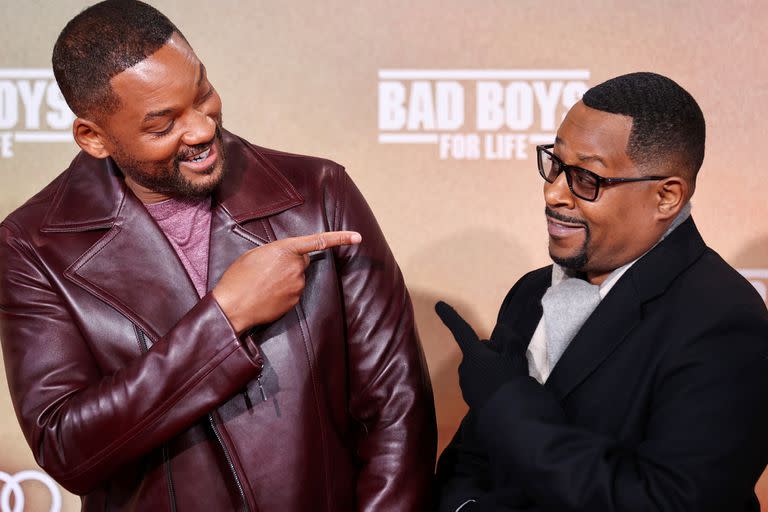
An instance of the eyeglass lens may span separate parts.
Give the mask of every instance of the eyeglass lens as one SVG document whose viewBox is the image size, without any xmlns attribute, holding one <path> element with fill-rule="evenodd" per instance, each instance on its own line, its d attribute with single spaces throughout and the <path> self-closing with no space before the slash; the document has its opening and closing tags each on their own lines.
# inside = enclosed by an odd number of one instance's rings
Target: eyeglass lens
<svg viewBox="0 0 768 512">
<path fill-rule="evenodd" d="M 554 182 L 563 169 L 565 167 L 567 181 L 572 191 L 578 196 L 588 200 L 594 199 L 599 185 L 598 181 L 595 177 L 580 169 L 566 166 L 545 151 L 540 151 L 540 171 L 543 177 L 550 183 Z"/>
</svg>

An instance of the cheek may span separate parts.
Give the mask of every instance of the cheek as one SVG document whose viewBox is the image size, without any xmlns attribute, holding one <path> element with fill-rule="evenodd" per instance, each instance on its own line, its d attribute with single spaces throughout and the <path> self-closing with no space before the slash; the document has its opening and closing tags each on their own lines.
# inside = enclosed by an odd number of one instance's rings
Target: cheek
<svg viewBox="0 0 768 512">
<path fill-rule="evenodd" d="M 600 253 L 602 257 L 623 259 L 623 255 L 636 252 L 638 248 L 646 245 L 649 228 L 646 218 L 648 214 L 639 203 L 634 205 L 627 202 L 616 202 L 612 204 L 606 203 L 604 211 L 594 212 L 588 219 L 591 235 L 591 248 L 593 252 Z"/>
<path fill-rule="evenodd" d="M 161 138 L 155 141 L 148 142 L 135 146 L 137 159 L 142 161 L 163 163 L 172 161 L 176 156 L 178 152 L 178 145 L 175 139 L 171 137 L 166 140 Z"/>
<path fill-rule="evenodd" d="M 592 249 L 613 251 L 618 246 L 623 245 L 628 233 L 631 237 L 632 230 L 630 217 L 631 211 L 623 204 L 612 204 L 609 200 L 603 203 L 597 202 L 582 206 L 583 216 L 589 226 Z"/>
</svg>

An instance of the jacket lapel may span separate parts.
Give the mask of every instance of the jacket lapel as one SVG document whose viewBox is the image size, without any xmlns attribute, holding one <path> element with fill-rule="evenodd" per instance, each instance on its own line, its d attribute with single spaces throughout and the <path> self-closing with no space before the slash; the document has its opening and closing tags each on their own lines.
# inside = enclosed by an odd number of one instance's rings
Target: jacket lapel
<svg viewBox="0 0 768 512">
<path fill-rule="evenodd" d="M 541 318 L 543 313 L 541 302 L 542 297 L 551 284 L 552 274 L 552 265 L 536 272 L 529 282 L 525 283 L 526 289 L 517 291 L 513 297 L 523 297 L 522 305 L 516 300 L 508 305 L 504 305 L 498 322 L 511 326 L 523 339 L 530 341 Z"/>
<path fill-rule="evenodd" d="M 545 385 L 561 400 L 596 369 L 625 338 L 630 331 L 636 326 L 641 317 L 640 310 L 641 302 L 629 273 L 634 269 L 634 265 L 615 285 L 590 316 L 566 349 L 547 380 Z"/>
<path fill-rule="evenodd" d="M 247 229 L 235 222 L 224 208 L 215 208 L 211 222 L 211 231 L 208 276 L 208 289 L 210 290 L 216 285 L 227 268 L 241 255 L 245 252 L 270 241 L 270 234 L 264 226 L 264 221 L 251 222 Z"/>
<path fill-rule="evenodd" d="M 546 382 L 546 387 L 553 391 L 560 401 L 600 366 L 621 343 L 627 338 L 643 317 L 643 304 L 663 293 L 672 281 L 676 277 L 702 255 L 705 246 L 691 217 L 660 243 L 634 264 L 619 280 L 585 323 L 565 351 Z"/>
<path fill-rule="evenodd" d="M 119 311 L 143 330 L 154 341 L 167 332 L 199 299 L 192 282 L 170 243 L 138 199 L 128 191 L 121 179 L 114 182 L 108 194 L 121 197 L 110 229 L 65 271 L 66 277 Z M 70 182 L 86 189 L 81 180 L 95 186 L 105 176 L 115 176 L 119 173 L 110 159 L 102 162 L 106 169 L 84 175 L 82 169 L 75 169 Z M 78 227 L 94 224 L 83 219 L 103 217 L 92 207 L 90 212 L 79 212 Z M 50 217 L 56 220 L 56 230 L 64 230 L 69 220 L 54 212 Z M 67 204 L 76 200 L 76 196 L 65 190 L 63 196 L 62 209 L 67 210 Z M 105 203 L 105 210 L 112 206 Z"/>
<path fill-rule="evenodd" d="M 267 217 L 302 204 L 303 198 L 283 174 L 279 172 L 265 154 L 256 147 L 222 129 L 227 170 L 227 176 L 215 194 L 216 203 L 226 210 L 230 217 L 240 224 L 254 219 Z"/>
</svg>

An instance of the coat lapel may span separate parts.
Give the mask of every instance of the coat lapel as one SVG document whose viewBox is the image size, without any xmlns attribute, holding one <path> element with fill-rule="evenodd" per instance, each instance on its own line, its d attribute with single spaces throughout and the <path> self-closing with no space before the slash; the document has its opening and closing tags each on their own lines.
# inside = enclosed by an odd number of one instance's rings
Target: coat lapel
<svg viewBox="0 0 768 512">
<path fill-rule="evenodd" d="M 143 330 L 154 341 L 171 329 L 185 313 L 191 309 L 199 298 L 192 282 L 170 243 L 138 199 L 122 186 L 122 199 L 114 221 L 110 229 L 66 270 L 65 276 L 122 313 Z M 107 165 L 113 167 L 109 159 Z"/>
<path fill-rule="evenodd" d="M 228 169 L 226 178 L 215 194 L 216 203 L 222 206 L 236 222 L 241 224 L 250 220 L 270 216 L 304 203 L 303 198 L 283 174 L 279 172 L 276 168 L 260 149 L 223 130 L 223 135 L 226 163 Z"/>
<path fill-rule="evenodd" d="M 628 273 L 634 269 L 634 265 L 616 284 L 591 315 L 568 346 L 559 361 L 555 366 L 546 382 L 546 386 L 561 400 L 594 371 L 626 337 L 629 332 L 636 326 L 641 317 L 640 310 L 641 302 L 632 280 Z"/>
<path fill-rule="evenodd" d="M 578 332 L 549 376 L 546 385 L 561 400 L 598 368 L 627 337 L 643 318 L 643 304 L 664 292 L 671 282 L 703 253 L 705 246 L 691 217 L 660 243 L 634 264 L 615 285 Z"/>
<path fill-rule="evenodd" d="M 499 321 L 510 326 L 526 340 L 530 341 L 543 314 L 541 299 L 551 284 L 552 265 L 536 272 L 529 281 L 525 283 L 526 289 L 515 292 L 512 298 L 523 297 L 522 305 L 516 300 L 508 305 L 503 305 Z"/>
<path fill-rule="evenodd" d="M 243 253 L 256 247 L 270 242 L 272 236 L 264 225 L 265 221 L 257 221 L 250 223 L 247 229 L 235 222 L 224 208 L 215 208 L 211 222 L 211 232 L 208 273 L 208 285 L 209 291 L 216 285 L 227 268 Z"/>
</svg>

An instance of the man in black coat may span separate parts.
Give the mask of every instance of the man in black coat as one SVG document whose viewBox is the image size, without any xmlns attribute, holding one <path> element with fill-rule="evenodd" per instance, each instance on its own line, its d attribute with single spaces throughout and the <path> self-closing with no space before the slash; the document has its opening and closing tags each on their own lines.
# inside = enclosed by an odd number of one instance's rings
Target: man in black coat
<svg viewBox="0 0 768 512">
<path fill-rule="evenodd" d="M 464 354 L 459 370 L 462 393 L 471 409 L 438 464 L 440 511 L 626 511 L 759 511 L 753 488 L 768 459 L 768 311 L 753 287 L 702 241 L 690 214 L 690 201 L 704 154 L 705 122 L 695 99 L 671 79 L 651 73 L 633 73 L 596 85 L 570 110 L 559 129 L 554 145 L 537 147 L 539 172 L 543 176 L 550 255 L 555 264 L 526 274 L 505 297 L 491 340 L 484 343 L 450 306 L 438 302 L 437 312 L 452 332 Z"/>
</svg>

